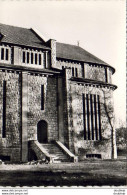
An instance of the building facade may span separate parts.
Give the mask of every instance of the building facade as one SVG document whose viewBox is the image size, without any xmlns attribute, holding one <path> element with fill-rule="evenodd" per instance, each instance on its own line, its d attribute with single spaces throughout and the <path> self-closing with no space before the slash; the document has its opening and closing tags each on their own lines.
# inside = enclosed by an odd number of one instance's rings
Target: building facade
<svg viewBox="0 0 127 195">
<path fill-rule="evenodd" d="M 61 159 L 71 161 L 84 160 L 88 158 L 92 158 L 109 159 L 117 157 L 116 148 L 115 131 L 114 127 L 113 92 L 116 88 L 112 83 L 112 75 L 115 71 L 114 68 L 78 46 L 60 43 L 55 40 L 51 39 L 47 41 L 33 29 L 28 29 L 0 24 L 0 159 L 13 162 L 26 162 L 31 160 L 42 159 L 44 156 L 53 162 L 56 158 L 59 162 Z"/>
</svg>

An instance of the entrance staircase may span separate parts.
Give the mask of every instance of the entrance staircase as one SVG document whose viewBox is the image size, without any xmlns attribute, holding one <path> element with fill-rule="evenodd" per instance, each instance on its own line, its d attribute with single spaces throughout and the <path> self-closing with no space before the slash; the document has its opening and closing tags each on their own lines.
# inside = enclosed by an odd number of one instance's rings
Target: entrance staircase
<svg viewBox="0 0 127 195">
<path fill-rule="evenodd" d="M 52 143 L 48 143 L 46 144 L 42 144 L 42 145 L 45 149 L 46 151 L 49 155 L 50 156 L 52 157 L 54 162 L 70 162 L 70 161 L 69 157 L 65 154 L 63 152 L 58 146 Z"/>
<path fill-rule="evenodd" d="M 61 142 L 57 141 L 53 143 L 42 143 L 44 144 L 37 142 L 39 141 L 30 141 L 30 145 L 29 143 L 31 149 L 36 153 L 37 157 L 40 161 L 45 154 L 46 160 L 47 158 L 49 162 L 52 163 L 70 162 L 77 162 L 77 157 L 68 150 Z"/>
</svg>

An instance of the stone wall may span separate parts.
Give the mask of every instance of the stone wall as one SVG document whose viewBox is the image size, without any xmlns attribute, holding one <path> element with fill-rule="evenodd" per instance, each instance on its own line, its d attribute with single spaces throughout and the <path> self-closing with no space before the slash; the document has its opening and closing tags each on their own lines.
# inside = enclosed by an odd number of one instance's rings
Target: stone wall
<svg viewBox="0 0 127 195">
<path fill-rule="evenodd" d="M 56 68 L 56 40 L 51 39 L 50 41 L 51 53 L 51 66 L 54 68 Z"/>
<path fill-rule="evenodd" d="M 22 73 L 18 71 L 8 70 L 1 70 L 0 73 L 0 156 L 10 156 L 10 161 L 19 161 L 23 160 L 23 146 L 28 147 L 28 140 L 37 140 L 37 125 L 39 121 L 43 120 L 47 122 L 48 130 L 48 142 L 55 140 L 59 140 L 74 153 L 81 159 L 85 159 L 87 154 L 101 154 L 102 158 L 110 159 L 112 150 L 111 139 L 111 130 L 104 106 L 104 93 L 108 94 L 108 100 L 106 99 L 107 104 L 112 106 L 113 102 L 111 101 L 112 95 L 112 90 L 105 88 L 101 88 L 95 85 L 91 86 L 87 84 L 80 84 L 69 79 L 72 77 L 72 68 L 77 68 L 78 72 L 78 77 L 84 76 L 89 79 L 93 79 L 105 82 L 105 67 L 85 65 L 84 70 L 81 63 L 73 63 L 69 61 L 65 62 L 57 59 L 56 65 L 58 69 L 62 69 L 62 65 L 65 68 L 58 78 L 56 75 L 45 73 L 35 73 L 28 71 Z M 83 102 L 82 95 L 84 94 L 99 95 L 101 104 L 101 124 L 102 140 L 84 140 L 84 132 L 83 109 Z M 3 81 L 6 81 L 6 136 L 2 138 L 3 124 Z M 44 109 L 41 109 L 41 90 L 42 84 L 44 87 Z M 109 68 L 107 72 L 108 76 L 107 79 L 111 84 L 111 72 Z M 13 52 L 17 57 L 19 52 L 17 47 L 15 47 Z M 49 69 L 50 59 L 47 55 L 47 67 Z M 27 120 L 23 123 L 23 116 L 26 116 Z M 24 154 L 24 162 L 25 162 L 28 154 Z M 15 56 L 16 63 L 18 66 L 18 58 Z M 24 93 L 25 95 L 25 99 L 23 99 Z M 23 139 L 24 143 L 27 145 L 23 145 Z"/>
<path fill-rule="evenodd" d="M 36 141 L 33 141 L 29 142 L 29 159 L 31 156 L 31 151 L 34 151 L 37 158 L 37 160 L 41 160 L 46 159 L 46 155 L 44 154 L 42 148 L 41 150 L 41 145 Z"/>
<path fill-rule="evenodd" d="M 57 59 L 56 63 L 56 67 L 55 68 L 61 69 L 66 68 L 70 68 L 71 70 L 71 76 L 73 76 L 72 69 L 73 67 L 74 71 L 74 76 L 76 77 L 76 74 L 75 69 L 77 69 L 78 76 L 77 77 L 85 77 L 83 78 L 94 80 L 106 82 L 111 84 L 112 82 L 111 75 L 112 77 L 112 72 L 111 68 L 102 66 L 100 65 L 96 65 L 84 63 L 85 64 L 81 63 L 73 62 L 70 61 Z"/>
<path fill-rule="evenodd" d="M 20 156 L 21 156 L 21 113 L 21 80 L 20 73 L 11 71 L 3 70 L 4 71 L 0 71 L 0 155 L 6 156 L 10 156 L 10 160 L 13 161 L 19 161 L 21 160 Z M 6 81 L 6 135 L 4 138 L 2 137 L 3 125 L 3 81 Z"/>
<path fill-rule="evenodd" d="M 65 60 L 57 60 L 56 63 L 56 67 L 54 67 L 60 69 L 67 68 L 71 68 L 71 76 L 72 74 L 72 68 L 74 68 L 74 74 L 76 77 L 75 68 L 77 68 L 78 77 L 82 77 L 83 73 L 82 64 L 81 63 L 73 62 Z"/>
<path fill-rule="evenodd" d="M 108 67 L 105 67 L 100 65 L 96 65 L 84 63 L 84 78 L 94 80 L 106 82 L 111 84 L 112 82 L 111 75 L 112 77 L 112 69 Z"/>
<path fill-rule="evenodd" d="M 50 51 L 45 51 L 42 49 L 37 49 L 27 48 L 15 46 L 11 46 L 2 44 L 2 46 L 0 43 L 0 63 L 11 64 L 16 65 L 14 66 L 21 65 L 27 67 L 35 68 L 36 66 L 36 69 L 42 68 L 43 69 L 50 69 L 51 67 L 51 55 Z M 23 59 L 23 52 L 25 56 L 24 57 L 24 62 Z M 37 60 L 35 60 L 35 59 L 35 54 L 37 58 Z"/>
<path fill-rule="evenodd" d="M 22 131 L 24 132 L 27 131 L 25 140 L 37 140 L 37 125 L 40 120 L 45 120 L 48 125 L 48 140 L 49 142 L 53 140 L 58 140 L 58 121 L 57 100 L 58 96 L 57 91 L 57 79 L 55 76 L 51 76 L 45 75 L 25 73 L 27 80 L 27 91 L 25 87 L 24 94 L 22 88 L 25 83 L 22 85 L 23 80 L 21 72 L 2 70 L 4 71 L 0 71 L 0 155 L 6 156 L 10 156 L 10 161 L 18 161 L 18 162 L 22 160 L 22 151 L 24 147 L 22 146 L 24 138 L 24 135 L 22 135 Z M 2 137 L 3 125 L 3 81 L 6 81 L 6 135 L 4 138 Z M 26 129 L 22 129 L 22 124 L 24 124 L 22 113 L 25 108 L 22 111 L 23 105 L 27 105 L 27 113 L 23 116 L 27 116 L 27 121 L 26 119 L 27 124 L 25 125 Z M 44 85 L 44 110 L 41 110 L 41 85 Z M 27 97 L 23 101 L 23 95 L 27 92 Z M 25 147 L 27 147 L 27 142 Z M 26 153 L 27 156 L 27 150 Z"/>
<path fill-rule="evenodd" d="M 57 114 L 57 78 L 53 77 L 42 76 L 38 75 L 33 75 L 29 74 L 28 77 L 28 140 L 37 140 L 37 125 L 40 120 L 44 120 L 47 122 L 48 126 L 48 141 L 54 140 L 58 140 L 58 126 L 57 119 L 58 121 Z M 44 110 L 41 110 L 41 85 L 44 85 Z"/>
<path fill-rule="evenodd" d="M 105 99 L 108 104 L 106 105 L 113 107 L 113 102 L 111 102 L 112 95 L 112 90 L 110 89 L 97 87 L 95 86 L 90 86 L 83 84 L 78 84 L 75 82 L 68 79 L 67 82 L 67 89 L 68 93 L 66 98 L 67 102 L 67 114 L 66 121 L 68 125 L 68 136 L 66 140 L 68 139 L 69 141 L 68 145 L 69 149 L 77 155 L 78 155 L 80 160 L 86 158 L 86 154 L 101 154 L 102 159 L 110 159 L 111 157 L 112 148 L 111 141 L 111 127 L 109 123 L 107 115 L 105 111 L 104 104 L 104 93 L 108 94 L 108 99 Z M 100 96 L 101 114 L 101 129 L 102 139 L 100 140 L 84 140 L 84 131 L 83 110 L 83 103 L 82 94 L 93 94 L 98 95 Z"/>
<path fill-rule="evenodd" d="M 88 64 L 84 64 L 84 66 L 85 78 L 95 80 L 101 81 L 105 82 L 106 81 L 105 74 L 105 70 L 103 66 L 92 65 Z"/>
<path fill-rule="evenodd" d="M 107 68 L 108 81 L 108 83 L 111 83 L 112 85 L 112 72 L 111 68 Z"/>
</svg>

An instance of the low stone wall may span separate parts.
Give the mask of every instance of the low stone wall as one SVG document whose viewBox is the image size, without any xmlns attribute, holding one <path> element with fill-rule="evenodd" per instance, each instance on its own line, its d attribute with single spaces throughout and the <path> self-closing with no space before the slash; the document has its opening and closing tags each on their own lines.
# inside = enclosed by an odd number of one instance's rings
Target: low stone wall
<svg viewBox="0 0 127 195">
<path fill-rule="evenodd" d="M 51 164 L 52 160 L 52 156 L 51 158 L 50 156 L 43 147 L 38 141 L 29 141 L 29 148 L 33 150 L 34 151 L 36 155 L 38 160 L 47 159 Z"/>
<path fill-rule="evenodd" d="M 68 150 L 60 141 L 57 141 L 55 142 L 60 149 L 68 156 L 71 162 L 78 162 L 78 157 L 77 157 Z"/>
</svg>

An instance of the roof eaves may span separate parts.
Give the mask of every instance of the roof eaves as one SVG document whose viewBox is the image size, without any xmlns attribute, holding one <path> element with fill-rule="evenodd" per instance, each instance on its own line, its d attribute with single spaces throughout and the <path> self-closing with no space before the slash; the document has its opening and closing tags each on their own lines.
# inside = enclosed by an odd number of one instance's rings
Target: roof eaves
<svg viewBox="0 0 127 195">
<path fill-rule="evenodd" d="M 102 82 L 104 81 L 100 81 L 88 79 L 76 77 L 71 77 L 70 80 L 73 81 L 77 82 L 78 83 L 84 83 L 88 84 L 97 85 L 109 87 L 113 87 L 114 90 L 117 89 L 117 86 L 113 84 Z"/>
<path fill-rule="evenodd" d="M 72 58 L 68 58 L 60 57 L 56 56 L 57 59 L 65 60 L 76 61 L 74 62 L 84 63 L 93 64 L 94 66 L 94 64 L 102 66 L 111 68 L 112 70 L 112 74 L 116 73 L 115 72 L 115 68 L 114 68 L 111 66 L 105 63 L 105 64 L 93 62 L 88 61 L 78 60 L 73 58 L 72 60 Z"/>
<path fill-rule="evenodd" d="M 0 41 L 7 35 L 3 35 L 0 31 Z"/>
<path fill-rule="evenodd" d="M 9 44 L 13 46 L 17 46 L 24 47 L 24 48 L 28 47 L 36 49 L 42 49 L 47 50 L 51 50 L 51 48 L 46 46 L 41 45 L 43 46 L 37 46 L 39 47 L 31 45 L 17 44 L 10 42 L 2 41 L 1 39 L 0 43 L 7 44 Z"/>
<path fill-rule="evenodd" d="M 86 60 L 82 59 L 80 60 L 73 57 L 72 58 L 68 58 L 66 55 L 64 58 L 63 54 L 62 56 L 60 52 L 59 54 L 59 50 L 56 54 L 56 57 L 60 59 L 65 59 L 66 61 L 66 59 L 70 60 L 74 60 L 78 62 L 80 62 L 92 64 L 102 65 L 106 67 L 108 67 L 112 69 L 112 74 L 116 73 L 115 72 L 115 69 L 110 65 L 97 57 L 91 53 L 82 48 L 82 47 L 75 45 L 68 44 L 64 43 L 56 42 L 57 45 L 63 47 L 61 46 L 67 47 L 65 46 L 75 48 L 77 48 L 75 49 L 79 48 L 85 52 L 93 58 L 93 60 Z M 94 61 L 95 59 L 95 63 Z"/>
<path fill-rule="evenodd" d="M 48 69 L 36 68 L 37 67 L 33 68 L 35 67 L 30 67 L 18 65 L 14 66 L 11 64 L 6 64 L 0 63 L 0 68 L 2 69 L 6 69 L 7 67 L 9 71 L 10 68 L 10 70 L 21 71 L 26 71 L 30 72 L 30 71 L 34 73 L 39 73 L 52 74 L 53 75 L 54 74 L 58 75 L 61 74 L 61 71 L 52 70 Z"/>
</svg>

